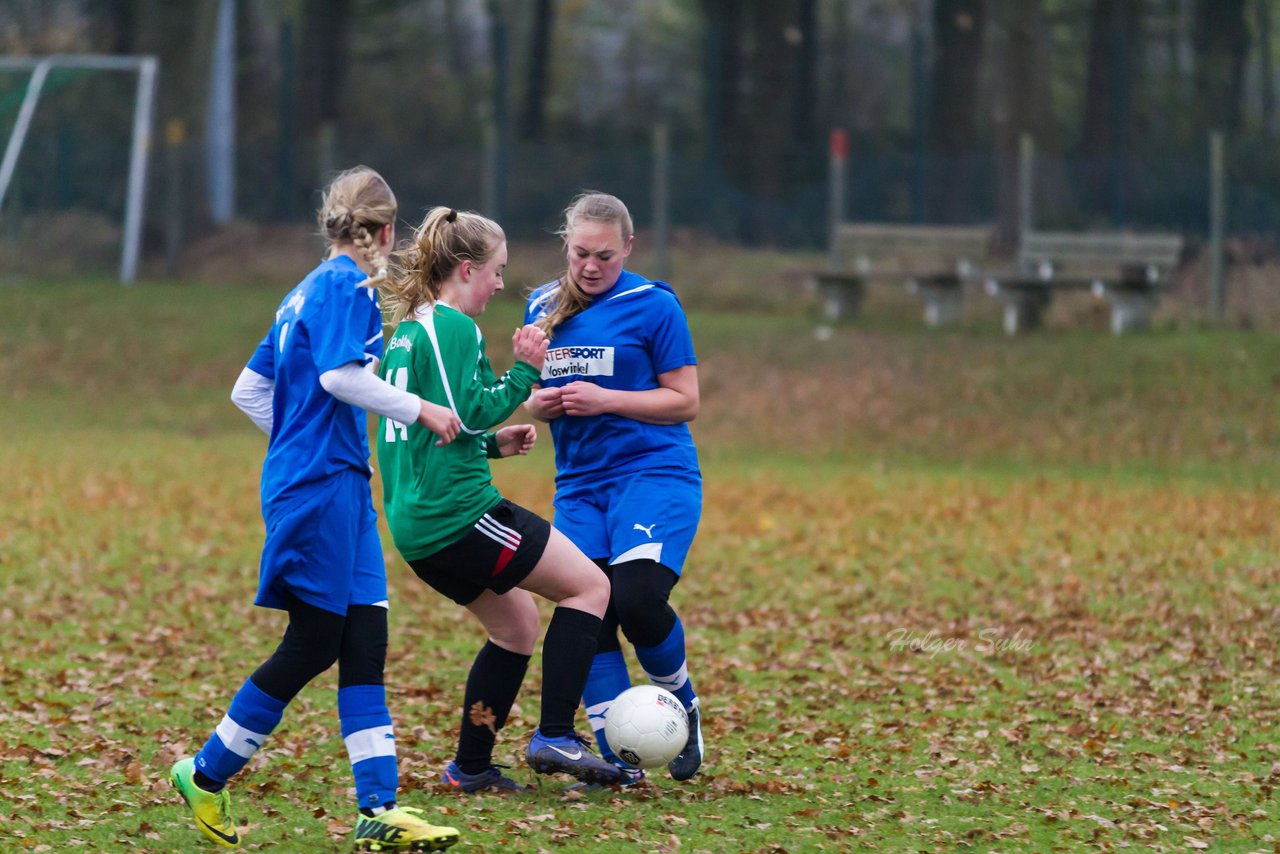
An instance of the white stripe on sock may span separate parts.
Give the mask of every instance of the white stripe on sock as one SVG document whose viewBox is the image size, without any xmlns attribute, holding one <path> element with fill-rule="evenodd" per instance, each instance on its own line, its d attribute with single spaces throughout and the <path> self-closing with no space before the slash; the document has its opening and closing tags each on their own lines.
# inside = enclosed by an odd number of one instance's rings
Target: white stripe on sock
<svg viewBox="0 0 1280 854">
<path fill-rule="evenodd" d="M 678 671 L 669 675 L 663 676 L 659 676 L 646 672 L 646 674 L 651 684 L 665 689 L 669 691 L 674 692 L 685 685 L 689 680 L 686 662 L 682 664 Z"/>
<path fill-rule="evenodd" d="M 228 750 L 236 755 L 246 759 L 250 758 L 266 741 L 268 734 L 255 732 L 239 725 L 225 714 L 215 731 L 223 744 Z"/>
<path fill-rule="evenodd" d="M 382 756 L 396 756 L 396 748 L 392 726 L 381 726 L 362 730 L 352 733 L 344 738 L 351 764 L 354 765 L 365 760 Z"/>
<path fill-rule="evenodd" d="M 605 716 L 612 703 L 612 700 L 587 706 L 585 710 L 593 731 L 598 731 L 604 728 L 605 722 Z"/>
</svg>

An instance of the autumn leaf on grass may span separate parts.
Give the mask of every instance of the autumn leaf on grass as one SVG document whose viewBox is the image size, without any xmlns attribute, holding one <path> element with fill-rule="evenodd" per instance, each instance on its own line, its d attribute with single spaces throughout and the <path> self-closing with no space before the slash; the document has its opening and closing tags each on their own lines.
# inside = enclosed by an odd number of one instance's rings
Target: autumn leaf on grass
<svg viewBox="0 0 1280 854">
<path fill-rule="evenodd" d="M 479 726 L 486 726 L 496 737 L 496 717 L 492 709 L 483 703 L 483 701 L 478 700 L 472 704 L 469 710 L 469 721 L 472 725 Z"/>
</svg>

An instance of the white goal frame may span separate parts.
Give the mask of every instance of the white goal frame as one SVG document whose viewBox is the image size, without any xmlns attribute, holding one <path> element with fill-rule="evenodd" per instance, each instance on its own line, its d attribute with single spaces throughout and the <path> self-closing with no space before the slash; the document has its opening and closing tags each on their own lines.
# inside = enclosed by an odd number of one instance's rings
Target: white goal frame
<svg viewBox="0 0 1280 854">
<path fill-rule="evenodd" d="M 119 277 L 123 284 L 132 283 L 136 278 L 144 207 L 148 157 L 150 149 L 152 117 L 158 62 L 155 56 L 112 56 L 84 54 L 56 54 L 42 57 L 0 57 L 0 71 L 33 71 L 0 165 L 0 206 L 1 210 L 41 93 L 49 72 L 56 67 L 65 67 L 111 71 L 139 72 L 135 101 L 132 141 L 122 243 L 122 253 Z"/>
</svg>

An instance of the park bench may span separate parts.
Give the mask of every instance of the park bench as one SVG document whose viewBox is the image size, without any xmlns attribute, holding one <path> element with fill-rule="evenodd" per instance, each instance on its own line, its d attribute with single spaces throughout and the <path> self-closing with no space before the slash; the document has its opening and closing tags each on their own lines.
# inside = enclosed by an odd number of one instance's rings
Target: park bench
<svg viewBox="0 0 1280 854">
<path fill-rule="evenodd" d="M 976 277 L 989 252 L 993 231 L 987 226 L 908 225 L 859 222 L 845 222 L 836 226 L 833 268 L 813 273 L 813 281 L 823 301 L 825 315 L 832 321 L 857 314 L 864 298 L 867 282 L 873 278 L 905 280 L 908 289 L 923 298 L 925 323 L 933 328 L 958 322 L 962 312 L 965 282 Z"/>
<path fill-rule="evenodd" d="M 1090 290 L 1096 297 L 1106 299 L 1111 307 L 1111 330 L 1115 335 L 1148 327 L 1166 276 L 1178 263 L 1184 240 L 1176 234 L 1117 232 L 1052 232 L 1030 231 L 1023 234 L 1017 252 L 1016 271 L 1012 276 L 988 279 L 986 289 L 1003 302 L 1003 327 L 1010 336 L 1039 326 L 1056 290 Z"/>
</svg>

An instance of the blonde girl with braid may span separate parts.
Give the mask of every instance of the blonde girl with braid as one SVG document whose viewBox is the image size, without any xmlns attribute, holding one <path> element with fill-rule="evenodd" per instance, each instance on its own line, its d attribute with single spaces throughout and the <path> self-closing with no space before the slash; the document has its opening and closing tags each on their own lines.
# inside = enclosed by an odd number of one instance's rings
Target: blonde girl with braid
<svg viewBox="0 0 1280 854">
<path fill-rule="evenodd" d="M 256 605 L 288 612 L 288 622 L 278 648 L 239 688 L 220 722 L 197 755 L 176 762 L 170 779 L 191 810 L 197 829 L 215 845 L 238 848 L 241 836 L 230 812 L 226 784 L 264 744 L 293 697 L 311 680 L 338 662 L 338 715 L 354 779 L 357 804 L 354 839 L 357 850 L 437 850 L 458 841 L 457 830 L 424 822 L 418 809 L 397 806 L 398 772 L 393 728 L 383 685 L 389 604 L 384 563 L 371 496 L 366 410 L 417 425 L 444 445 L 456 438 L 460 424 L 451 411 L 380 380 L 376 372 L 383 350 L 382 324 L 376 289 L 395 238 L 396 199 L 384 178 L 363 165 L 341 173 L 326 190 L 317 220 L 328 247 L 325 259 L 285 296 L 270 328 L 235 384 L 231 398 L 269 438 L 261 479 L 261 502 L 266 528 Z"/>
<path fill-rule="evenodd" d="M 485 354 L 485 341 L 475 321 L 493 295 L 502 289 L 508 248 L 500 226 L 478 214 L 437 207 L 429 212 L 409 247 L 401 252 L 383 289 L 397 329 L 388 342 L 383 378 L 427 400 L 449 406 L 460 419 L 462 432 L 454 443 L 440 447 L 423 427 L 383 417 L 376 435 L 386 517 L 397 548 L 421 580 L 474 615 L 487 633 L 464 688 L 457 753 L 441 777 L 458 792 L 518 791 L 524 788 L 493 762 L 494 744 L 516 698 L 541 631 L 534 593 L 556 603 L 542 646 L 543 673 L 539 727 L 525 750 L 525 761 L 537 774 L 563 773 L 592 784 L 620 783 L 618 768 L 594 755 L 572 728 L 610 591 L 604 574 L 546 520 L 503 497 L 492 482 L 489 460 L 528 453 L 537 438 L 533 424 L 500 425 L 526 400 L 546 357 L 547 336 L 532 324 L 516 330 L 512 340 L 515 365 L 499 379 Z"/>
</svg>

